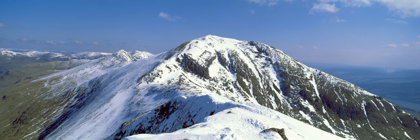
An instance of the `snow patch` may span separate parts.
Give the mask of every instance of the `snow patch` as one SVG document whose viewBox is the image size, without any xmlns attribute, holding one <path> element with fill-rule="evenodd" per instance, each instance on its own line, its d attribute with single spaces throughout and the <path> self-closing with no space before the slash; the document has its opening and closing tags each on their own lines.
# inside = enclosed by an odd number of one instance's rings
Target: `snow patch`
<svg viewBox="0 0 420 140">
<path fill-rule="evenodd" d="M 404 132 L 404 135 L 408 137 L 410 139 L 415 140 L 409 136 L 407 132 Z"/>
<path fill-rule="evenodd" d="M 330 139 L 344 139 L 342 138 L 321 130 L 307 124 L 294 119 L 290 117 L 267 108 L 257 105 L 249 104 L 245 105 L 243 104 L 240 106 L 224 110 L 207 117 L 204 122 L 196 124 L 190 127 L 178 130 L 172 133 L 150 134 L 140 134 L 127 137 L 124 139 L 131 140 L 154 139 L 161 140 L 170 138 L 173 139 L 200 139 L 204 140 L 223 139 L 282 139 L 280 135 L 276 133 L 262 133 L 263 129 L 274 128 L 284 129 L 285 135 L 288 139 L 298 140 Z"/>
</svg>

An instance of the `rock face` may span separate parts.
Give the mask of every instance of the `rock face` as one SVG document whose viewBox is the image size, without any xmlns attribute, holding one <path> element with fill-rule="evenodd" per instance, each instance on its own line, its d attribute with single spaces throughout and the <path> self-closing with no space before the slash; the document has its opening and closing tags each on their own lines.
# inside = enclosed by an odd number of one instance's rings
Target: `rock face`
<svg viewBox="0 0 420 140">
<path fill-rule="evenodd" d="M 183 44 L 171 52 L 171 56 L 164 61 L 152 71 L 142 78 L 141 82 L 161 84 L 166 85 L 177 84 L 185 86 L 189 89 L 198 89 L 205 92 L 214 92 L 237 102 L 251 102 L 268 107 L 324 130 L 340 136 L 359 139 L 418 139 L 420 132 L 419 120 L 401 110 L 389 102 L 380 97 L 370 93 L 346 81 L 342 80 L 323 72 L 309 67 L 293 59 L 281 51 L 262 43 L 250 41 L 241 41 L 209 35 Z"/>
</svg>

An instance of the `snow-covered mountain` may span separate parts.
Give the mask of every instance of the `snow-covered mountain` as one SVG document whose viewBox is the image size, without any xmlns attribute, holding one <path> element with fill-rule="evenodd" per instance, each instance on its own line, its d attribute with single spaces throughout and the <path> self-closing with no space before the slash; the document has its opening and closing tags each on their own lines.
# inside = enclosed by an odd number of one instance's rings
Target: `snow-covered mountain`
<svg viewBox="0 0 420 140">
<path fill-rule="evenodd" d="M 44 139 L 119 139 L 127 137 L 127 139 L 147 139 L 151 138 L 162 139 L 278 139 L 285 137 L 292 139 L 420 139 L 420 121 L 389 102 L 350 83 L 318 70 L 309 67 L 293 59 L 281 51 L 265 44 L 252 41 L 243 41 L 210 35 L 184 43 L 170 51 L 154 55 L 146 52 L 127 52 L 122 50 L 114 54 L 99 57 L 67 70 L 54 73 L 33 81 L 44 85 L 41 100 L 53 100 L 60 103 L 46 109 L 39 109 L 44 115 L 38 115 L 38 129 L 25 137 Z"/>
</svg>

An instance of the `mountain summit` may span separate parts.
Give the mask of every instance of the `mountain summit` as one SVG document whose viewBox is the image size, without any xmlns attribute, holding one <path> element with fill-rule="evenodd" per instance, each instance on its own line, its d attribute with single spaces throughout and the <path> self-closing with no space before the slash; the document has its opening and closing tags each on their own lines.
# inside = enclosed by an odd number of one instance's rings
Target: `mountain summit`
<svg viewBox="0 0 420 140">
<path fill-rule="evenodd" d="M 25 137 L 44 139 L 118 139 L 127 137 L 129 139 L 164 139 L 168 137 L 182 139 L 186 138 L 195 139 L 272 139 L 385 139 L 420 139 L 420 121 L 391 103 L 350 83 L 300 63 L 281 51 L 268 45 L 253 41 L 243 41 L 209 35 L 204 37 L 188 41 L 169 51 L 154 55 L 145 52 L 129 53 L 122 50 L 115 54 L 88 61 L 72 68 L 40 78 L 36 82 L 42 83 L 46 89 L 38 93 L 44 96 L 38 100 L 53 100 L 60 103 L 38 112 L 44 112 L 43 116 L 32 115 L 43 121 L 38 123 L 38 129 Z M 41 117 L 48 115 L 50 119 L 45 118 Z"/>
</svg>

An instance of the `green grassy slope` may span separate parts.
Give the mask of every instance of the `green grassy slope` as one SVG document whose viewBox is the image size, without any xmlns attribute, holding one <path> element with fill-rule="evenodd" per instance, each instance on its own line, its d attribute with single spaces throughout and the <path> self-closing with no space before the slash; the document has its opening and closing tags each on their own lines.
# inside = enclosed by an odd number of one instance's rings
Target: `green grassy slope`
<svg viewBox="0 0 420 140">
<path fill-rule="evenodd" d="M 53 61 L 51 62 L 29 62 L 25 64 L 10 66 L 2 73 L 0 75 L 0 139 L 6 139 L 10 140 L 17 139 L 36 139 L 40 132 L 46 128 L 56 117 L 56 116 L 62 112 L 64 104 L 70 99 L 64 98 L 49 95 L 53 94 L 44 85 L 46 81 L 33 81 L 39 78 L 55 72 L 73 67 L 78 64 L 67 61 Z"/>
</svg>

